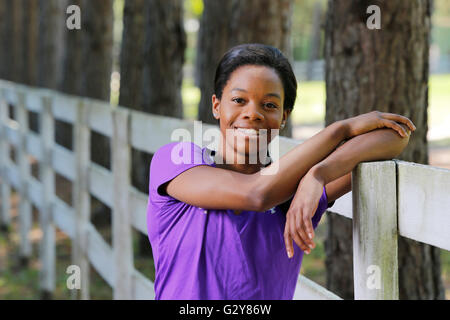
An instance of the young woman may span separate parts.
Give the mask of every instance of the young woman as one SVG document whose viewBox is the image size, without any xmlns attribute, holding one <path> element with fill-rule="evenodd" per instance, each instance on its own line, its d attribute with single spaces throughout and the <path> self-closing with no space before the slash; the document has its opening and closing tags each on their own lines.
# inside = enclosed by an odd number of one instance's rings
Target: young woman
<svg viewBox="0 0 450 320">
<path fill-rule="evenodd" d="M 154 154 L 150 168 L 149 199 L 147 213 L 148 235 L 153 251 L 155 267 L 155 299 L 292 299 L 296 285 L 303 254 L 314 248 L 314 231 L 323 213 L 338 198 L 351 190 L 351 171 L 361 161 L 391 159 L 401 153 L 409 139 L 409 129 L 415 130 L 413 123 L 406 117 L 390 113 L 374 112 L 335 122 L 269 165 L 259 158 L 256 164 L 249 161 L 252 154 L 248 142 L 262 138 L 263 129 L 267 129 L 267 141 L 274 139 L 269 129 L 282 129 L 293 108 L 296 97 L 297 83 L 289 62 L 277 48 L 259 44 L 246 44 L 232 48 L 224 55 L 217 68 L 215 78 L 215 91 L 212 97 L 212 112 L 219 122 L 222 139 L 217 150 L 211 152 L 213 161 L 208 161 L 209 150 L 190 142 L 174 142 L 163 146 Z M 190 154 L 189 161 L 174 161 L 174 149 L 181 147 L 182 153 Z"/>
</svg>

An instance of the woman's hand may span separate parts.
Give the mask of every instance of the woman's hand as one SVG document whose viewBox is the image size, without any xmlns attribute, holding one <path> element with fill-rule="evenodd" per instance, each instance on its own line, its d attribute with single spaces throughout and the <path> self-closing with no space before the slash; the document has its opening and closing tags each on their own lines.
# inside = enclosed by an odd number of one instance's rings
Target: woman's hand
<svg viewBox="0 0 450 320">
<path fill-rule="evenodd" d="M 314 231 L 312 223 L 312 218 L 316 211 L 323 192 L 324 183 L 319 180 L 309 171 L 301 180 L 293 199 L 286 215 L 286 223 L 284 233 L 284 237 L 287 254 L 290 259 L 294 254 L 293 241 L 307 254 L 309 254 L 311 249 L 315 247 L 313 240 L 314 236 Z"/>
<path fill-rule="evenodd" d="M 387 113 L 376 111 L 372 111 L 361 115 L 343 120 L 348 126 L 349 134 L 349 138 L 363 134 L 373 130 L 382 128 L 386 127 L 391 128 L 399 133 L 399 135 L 403 137 L 408 137 L 408 132 L 399 124 L 405 124 L 411 131 L 415 131 L 416 128 L 411 120 L 404 116 L 392 113 Z"/>
</svg>

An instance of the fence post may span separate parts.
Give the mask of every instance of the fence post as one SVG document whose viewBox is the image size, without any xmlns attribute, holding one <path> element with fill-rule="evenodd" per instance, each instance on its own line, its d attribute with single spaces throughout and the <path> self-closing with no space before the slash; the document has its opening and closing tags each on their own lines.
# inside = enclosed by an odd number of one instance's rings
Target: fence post
<svg viewBox="0 0 450 320">
<path fill-rule="evenodd" d="M 75 214 L 75 235 L 73 245 L 72 257 L 75 265 L 79 266 L 80 270 L 81 295 L 81 299 L 85 300 L 89 300 L 90 296 L 89 291 L 89 284 L 90 266 L 87 251 L 87 226 L 90 221 L 90 201 L 89 182 L 90 144 L 90 130 L 88 124 L 88 112 L 87 107 L 84 101 L 80 100 L 78 105 L 76 122 L 74 126 L 74 145 L 76 168 L 76 178 L 73 182 L 73 202 Z M 77 289 L 73 289 L 71 299 L 77 299 Z"/>
<path fill-rule="evenodd" d="M 52 207 L 55 190 L 55 177 L 52 165 L 52 153 L 54 142 L 54 120 L 53 122 L 51 99 L 47 95 L 42 98 L 42 111 L 40 115 L 40 129 L 42 154 L 43 158 L 39 166 L 39 173 L 42 186 L 42 207 L 40 211 L 40 225 L 43 235 L 40 244 L 40 259 L 41 263 L 40 278 L 40 286 L 43 296 L 50 296 L 55 288 L 55 228 L 53 224 L 53 211 Z"/>
<path fill-rule="evenodd" d="M 26 142 L 28 131 L 28 113 L 25 107 L 25 102 L 24 93 L 15 91 L 18 97 L 16 106 L 17 114 L 17 120 L 19 124 L 19 132 L 20 140 L 16 155 L 19 166 L 20 178 L 20 187 L 19 216 L 20 242 L 20 260 L 23 265 L 28 264 L 32 249 L 30 241 L 28 236 L 31 229 L 32 218 L 31 211 L 31 204 L 28 198 L 28 182 L 30 175 L 30 165 L 26 149 Z"/>
<path fill-rule="evenodd" d="M 132 284 L 133 254 L 131 226 L 129 207 L 130 168 L 129 121 L 129 112 L 120 108 L 116 108 L 113 112 L 113 127 L 112 148 L 112 165 L 114 181 L 113 228 L 114 278 L 115 276 L 114 299 L 132 299 Z"/>
<path fill-rule="evenodd" d="M 11 190 L 8 179 L 7 174 L 7 168 L 10 161 L 10 153 L 9 144 L 7 138 L 5 124 L 7 119 L 9 118 L 8 113 L 8 105 L 4 97 L 4 89 L 1 89 L 0 92 L 0 173 L 1 177 L 0 192 L 0 199 L 1 203 L 0 210 L 0 227 L 6 229 L 7 229 L 11 222 L 10 209 L 10 204 Z"/>
<path fill-rule="evenodd" d="M 396 165 L 394 161 L 379 161 L 375 162 L 359 163 L 352 173 L 353 205 L 353 243 L 354 275 L 354 295 L 355 299 L 391 300 L 398 299 L 398 262 L 397 239 L 398 234 L 397 223 L 397 210 Z"/>
</svg>

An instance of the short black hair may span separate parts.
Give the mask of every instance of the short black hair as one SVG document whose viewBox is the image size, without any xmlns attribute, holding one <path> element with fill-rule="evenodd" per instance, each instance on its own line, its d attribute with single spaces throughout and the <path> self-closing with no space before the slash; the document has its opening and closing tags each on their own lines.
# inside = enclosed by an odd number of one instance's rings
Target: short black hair
<svg viewBox="0 0 450 320">
<path fill-rule="evenodd" d="M 272 46 L 258 43 L 251 43 L 238 45 L 230 49 L 224 54 L 217 67 L 215 75 L 214 86 L 214 93 L 219 100 L 222 98 L 223 90 L 233 71 L 242 66 L 247 65 L 257 65 L 266 66 L 275 70 L 282 82 L 285 96 L 283 107 L 284 110 L 292 110 L 295 103 L 297 92 L 297 81 L 290 63 L 280 50 Z"/>
</svg>

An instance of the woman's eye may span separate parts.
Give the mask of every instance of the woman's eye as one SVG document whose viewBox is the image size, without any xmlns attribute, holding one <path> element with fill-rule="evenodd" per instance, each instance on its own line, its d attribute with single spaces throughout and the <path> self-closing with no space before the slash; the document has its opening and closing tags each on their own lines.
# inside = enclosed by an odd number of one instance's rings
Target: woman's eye
<svg viewBox="0 0 450 320">
<path fill-rule="evenodd" d="M 277 105 L 276 105 L 272 103 L 267 103 L 264 105 L 270 108 L 277 108 Z"/>
<path fill-rule="evenodd" d="M 235 98 L 231 100 L 235 102 L 239 104 L 240 104 L 244 102 L 244 99 L 240 98 Z"/>
</svg>

